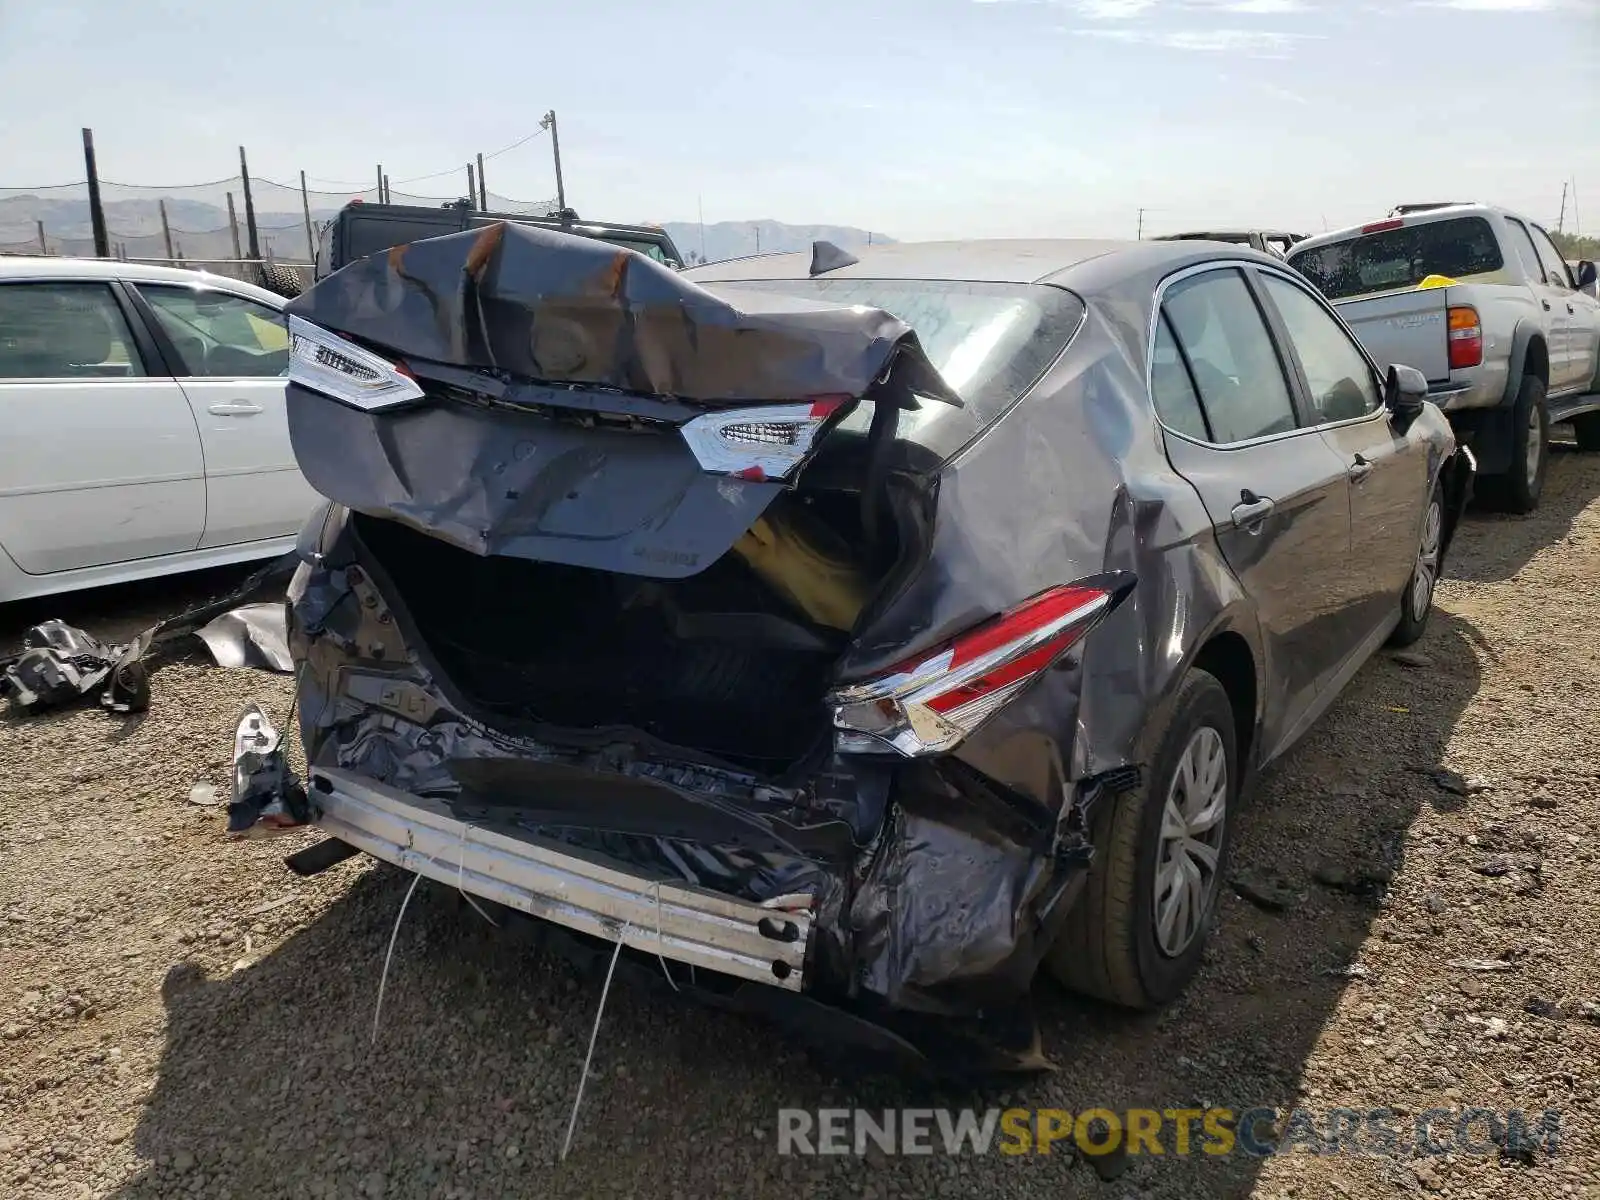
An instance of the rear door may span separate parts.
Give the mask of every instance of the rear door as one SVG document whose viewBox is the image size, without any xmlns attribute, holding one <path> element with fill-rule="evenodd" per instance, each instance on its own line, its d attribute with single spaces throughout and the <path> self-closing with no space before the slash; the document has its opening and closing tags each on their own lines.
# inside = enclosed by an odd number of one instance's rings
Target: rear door
<svg viewBox="0 0 1600 1200">
<path fill-rule="evenodd" d="M 1540 303 L 1549 359 L 1549 392 L 1558 394 L 1569 387 L 1572 374 L 1570 339 L 1569 290 L 1566 285 L 1564 264 L 1558 255 L 1553 256 L 1541 247 L 1541 236 L 1536 228 L 1514 217 L 1505 219 L 1519 256 L 1527 267 L 1531 289 Z M 1526 262 L 1530 255 L 1533 263 Z"/>
<path fill-rule="evenodd" d="M 1161 294 L 1152 371 L 1152 396 L 1164 427 L 1169 461 L 1197 490 L 1211 518 L 1220 549 L 1258 611 L 1264 647 L 1266 744 L 1275 748 L 1309 711 L 1344 655 L 1340 636 L 1339 578 L 1346 565 L 1351 534 L 1345 465 L 1315 429 L 1303 428 L 1292 398 L 1290 378 L 1242 269 L 1232 266 L 1207 267 L 1172 278 Z"/>
<path fill-rule="evenodd" d="M 1302 283 L 1267 270 L 1256 273 L 1281 343 L 1287 347 L 1307 402 L 1307 417 L 1340 460 L 1349 481 L 1351 540 L 1349 558 L 1340 580 L 1340 643 L 1349 651 L 1392 619 L 1415 562 L 1421 521 L 1430 480 L 1428 444 L 1418 436 L 1397 430 L 1382 402 L 1382 387 L 1368 357 L 1320 299 Z"/>
<path fill-rule="evenodd" d="M 178 378 L 201 435 L 208 495 L 202 548 L 220 547 L 295 534 L 319 499 L 299 471 L 289 439 L 285 402 L 288 339 L 285 318 L 275 307 L 212 287 L 140 283 L 136 288 L 142 309 L 148 313 Z"/>
<path fill-rule="evenodd" d="M 199 433 L 181 388 L 167 374 L 151 340 L 118 285 L 102 281 L 0 281 L 0 546 L 26 574 L 44 575 L 187 551 L 199 545 L 204 525 L 206 490 Z"/>
<path fill-rule="evenodd" d="M 1536 225 L 1531 227 L 1534 240 L 1547 280 L 1547 299 L 1552 320 L 1560 322 L 1563 332 L 1559 382 L 1555 352 L 1551 353 L 1551 391 L 1584 392 L 1594 376 L 1594 302 L 1578 290 L 1564 259 L 1546 232 Z"/>
</svg>

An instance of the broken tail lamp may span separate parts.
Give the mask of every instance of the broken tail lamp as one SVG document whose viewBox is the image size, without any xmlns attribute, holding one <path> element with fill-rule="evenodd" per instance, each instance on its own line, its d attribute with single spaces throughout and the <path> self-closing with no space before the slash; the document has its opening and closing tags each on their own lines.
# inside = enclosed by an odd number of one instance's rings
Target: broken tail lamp
<svg viewBox="0 0 1600 1200">
<path fill-rule="evenodd" d="M 783 480 L 792 474 L 813 449 L 822 430 L 851 401 L 849 396 L 819 396 L 798 403 L 765 405 L 706 413 L 683 424 L 680 431 L 702 470 L 749 480 Z"/>
<path fill-rule="evenodd" d="M 288 321 L 290 344 L 288 377 L 291 382 L 355 408 L 367 411 L 380 411 L 410 404 L 424 398 L 425 392 L 404 368 L 342 337 L 291 314 Z"/>
<path fill-rule="evenodd" d="M 842 752 L 897 751 L 908 758 L 941 753 L 956 747 L 1092 630 L 1126 595 L 1128 584 L 1083 583 L 1052 588 L 958 637 L 939 650 L 892 669 L 876 679 L 839 690 L 831 696 L 837 747 Z"/>
</svg>

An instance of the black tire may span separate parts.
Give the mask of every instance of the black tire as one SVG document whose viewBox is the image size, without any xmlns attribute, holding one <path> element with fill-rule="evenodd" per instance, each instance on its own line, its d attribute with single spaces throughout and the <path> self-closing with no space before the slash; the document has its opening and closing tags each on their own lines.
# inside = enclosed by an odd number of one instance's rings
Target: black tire
<svg viewBox="0 0 1600 1200">
<path fill-rule="evenodd" d="M 1399 601 L 1401 613 L 1400 622 L 1389 638 L 1389 645 L 1397 648 L 1412 645 L 1424 635 L 1433 607 L 1433 601 L 1440 570 L 1445 519 L 1442 480 L 1435 483 L 1424 512 L 1418 536 L 1417 560 Z M 1419 576 L 1425 571 L 1431 553 L 1432 574 L 1425 583 L 1426 596 L 1418 596 Z"/>
<path fill-rule="evenodd" d="M 278 263 L 263 263 L 259 266 L 260 286 L 288 299 L 296 299 L 305 289 L 299 269 L 289 265 Z"/>
<path fill-rule="evenodd" d="M 1573 418 L 1571 422 L 1578 449 L 1587 452 L 1600 452 L 1600 412 L 1589 412 Z"/>
<path fill-rule="evenodd" d="M 1513 408 L 1510 432 L 1511 444 L 1511 465 L 1504 474 L 1487 477 L 1478 482 L 1477 492 L 1487 507 L 1515 514 L 1529 514 L 1537 508 L 1547 471 L 1549 455 L 1549 418 L 1545 402 L 1547 389 L 1544 381 L 1533 375 L 1526 375 L 1522 382 Z M 1528 464 L 1530 440 L 1537 429 L 1538 457 L 1530 478 Z"/>
<path fill-rule="evenodd" d="M 1150 1009 L 1166 1004 L 1181 993 L 1198 970 L 1226 876 L 1232 824 L 1236 817 L 1240 775 L 1233 710 L 1223 686 L 1209 673 L 1196 669 L 1184 680 L 1174 700 L 1165 727 L 1152 733 L 1150 766 L 1139 788 L 1116 797 L 1096 824 L 1096 854 L 1082 895 L 1045 963 L 1063 985 L 1086 995 L 1133 1009 Z M 1162 819 L 1169 792 L 1189 744 L 1207 728 L 1219 735 L 1226 768 L 1225 800 L 1215 869 L 1210 874 L 1197 933 L 1178 955 L 1170 955 L 1157 944 L 1155 876 L 1162 849 Z"/>
</svg>

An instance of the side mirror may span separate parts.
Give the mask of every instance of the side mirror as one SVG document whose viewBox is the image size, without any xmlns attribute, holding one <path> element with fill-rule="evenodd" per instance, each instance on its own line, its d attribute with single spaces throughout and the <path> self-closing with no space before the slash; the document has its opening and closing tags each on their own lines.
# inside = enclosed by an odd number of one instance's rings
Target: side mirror
<svg viewBox="0 0 1600 1200">
<path fill-rule="evenodd" d="M 1409 366 L 1394 364 L 1389 367 L 1384 390 L 1385 407 L 1395 416 L 1409 421 L 1421 414 L 1428 392 L 1428 384 L 1425 376 L 1419 371 Z"/>
<path fill-rule="evenodd" d="M 1594 298 L 1600 290 L 1597 286 L 1597 267 L 1595 262 L 1587 260 L 1578 262 L 1577 277 L 1578 289 Z"/>
</svg>

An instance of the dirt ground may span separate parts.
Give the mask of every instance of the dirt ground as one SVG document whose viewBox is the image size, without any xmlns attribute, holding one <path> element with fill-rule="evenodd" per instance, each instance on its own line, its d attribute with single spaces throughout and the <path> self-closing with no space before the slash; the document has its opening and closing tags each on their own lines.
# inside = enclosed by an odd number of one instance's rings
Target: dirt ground
<svg viewBox="0 0 1600 1200">
<path fill-rule="evenodd" d="M 1238 830 L 1235 877 L 1203 975 L 1183 1001 L 1155 1017 L 1108 1011 L 1041 984 L 1037 1002 L 1055 1075 L 975 1095 L 932 1095 L 902 1082 L 840 1080 L 765 1025 L 622 981 L 612 989 L 571 1158 L 556 1162 L 601 989 L 598 978 L 541 949 L 530 932 L 492 929 L 448 888 L 418 887 L 397 937 L 377 1041 L 372 1026 L 381 968 L 409 876 L 356 860 L 301 881 L 281 861 L 313 838 L 225 844 L 219 812 L 186 801 L 197 780 L 227 788 L 228 738 L 241 705 L 255 696 L 281 721 L 290 695 L 285 679 L 182 659 L 158 670 L 150 713 L 127 721 L 95 710 L 0 723 L 0 1194 L 9 1197 L 384 1197 L 817 1196 L 1391 1197 L 1600 1198 L 1600 512 L 1600 455 L 1555 454 L 1542 510 L 1530 519 L 1470 517 L 1418 658 L 1377 658 L 1302 745 L 1268 777 Z M 780 1157 L 775 1132 L 779 1108 L 934 1106 L 1145 1107 L 1393 1108 L 1403 1122 L 1431 1108 L 1560 1110 L 1558 1153 L 1336 1154 L 1130 1156 L 1109 1183 L 1072 1156 Z M 225 587 L 227 573 L 0 610 L 0 646 L 14 645 L 27 623 L 54 614 L 113 638 Z"/>
</svg>

